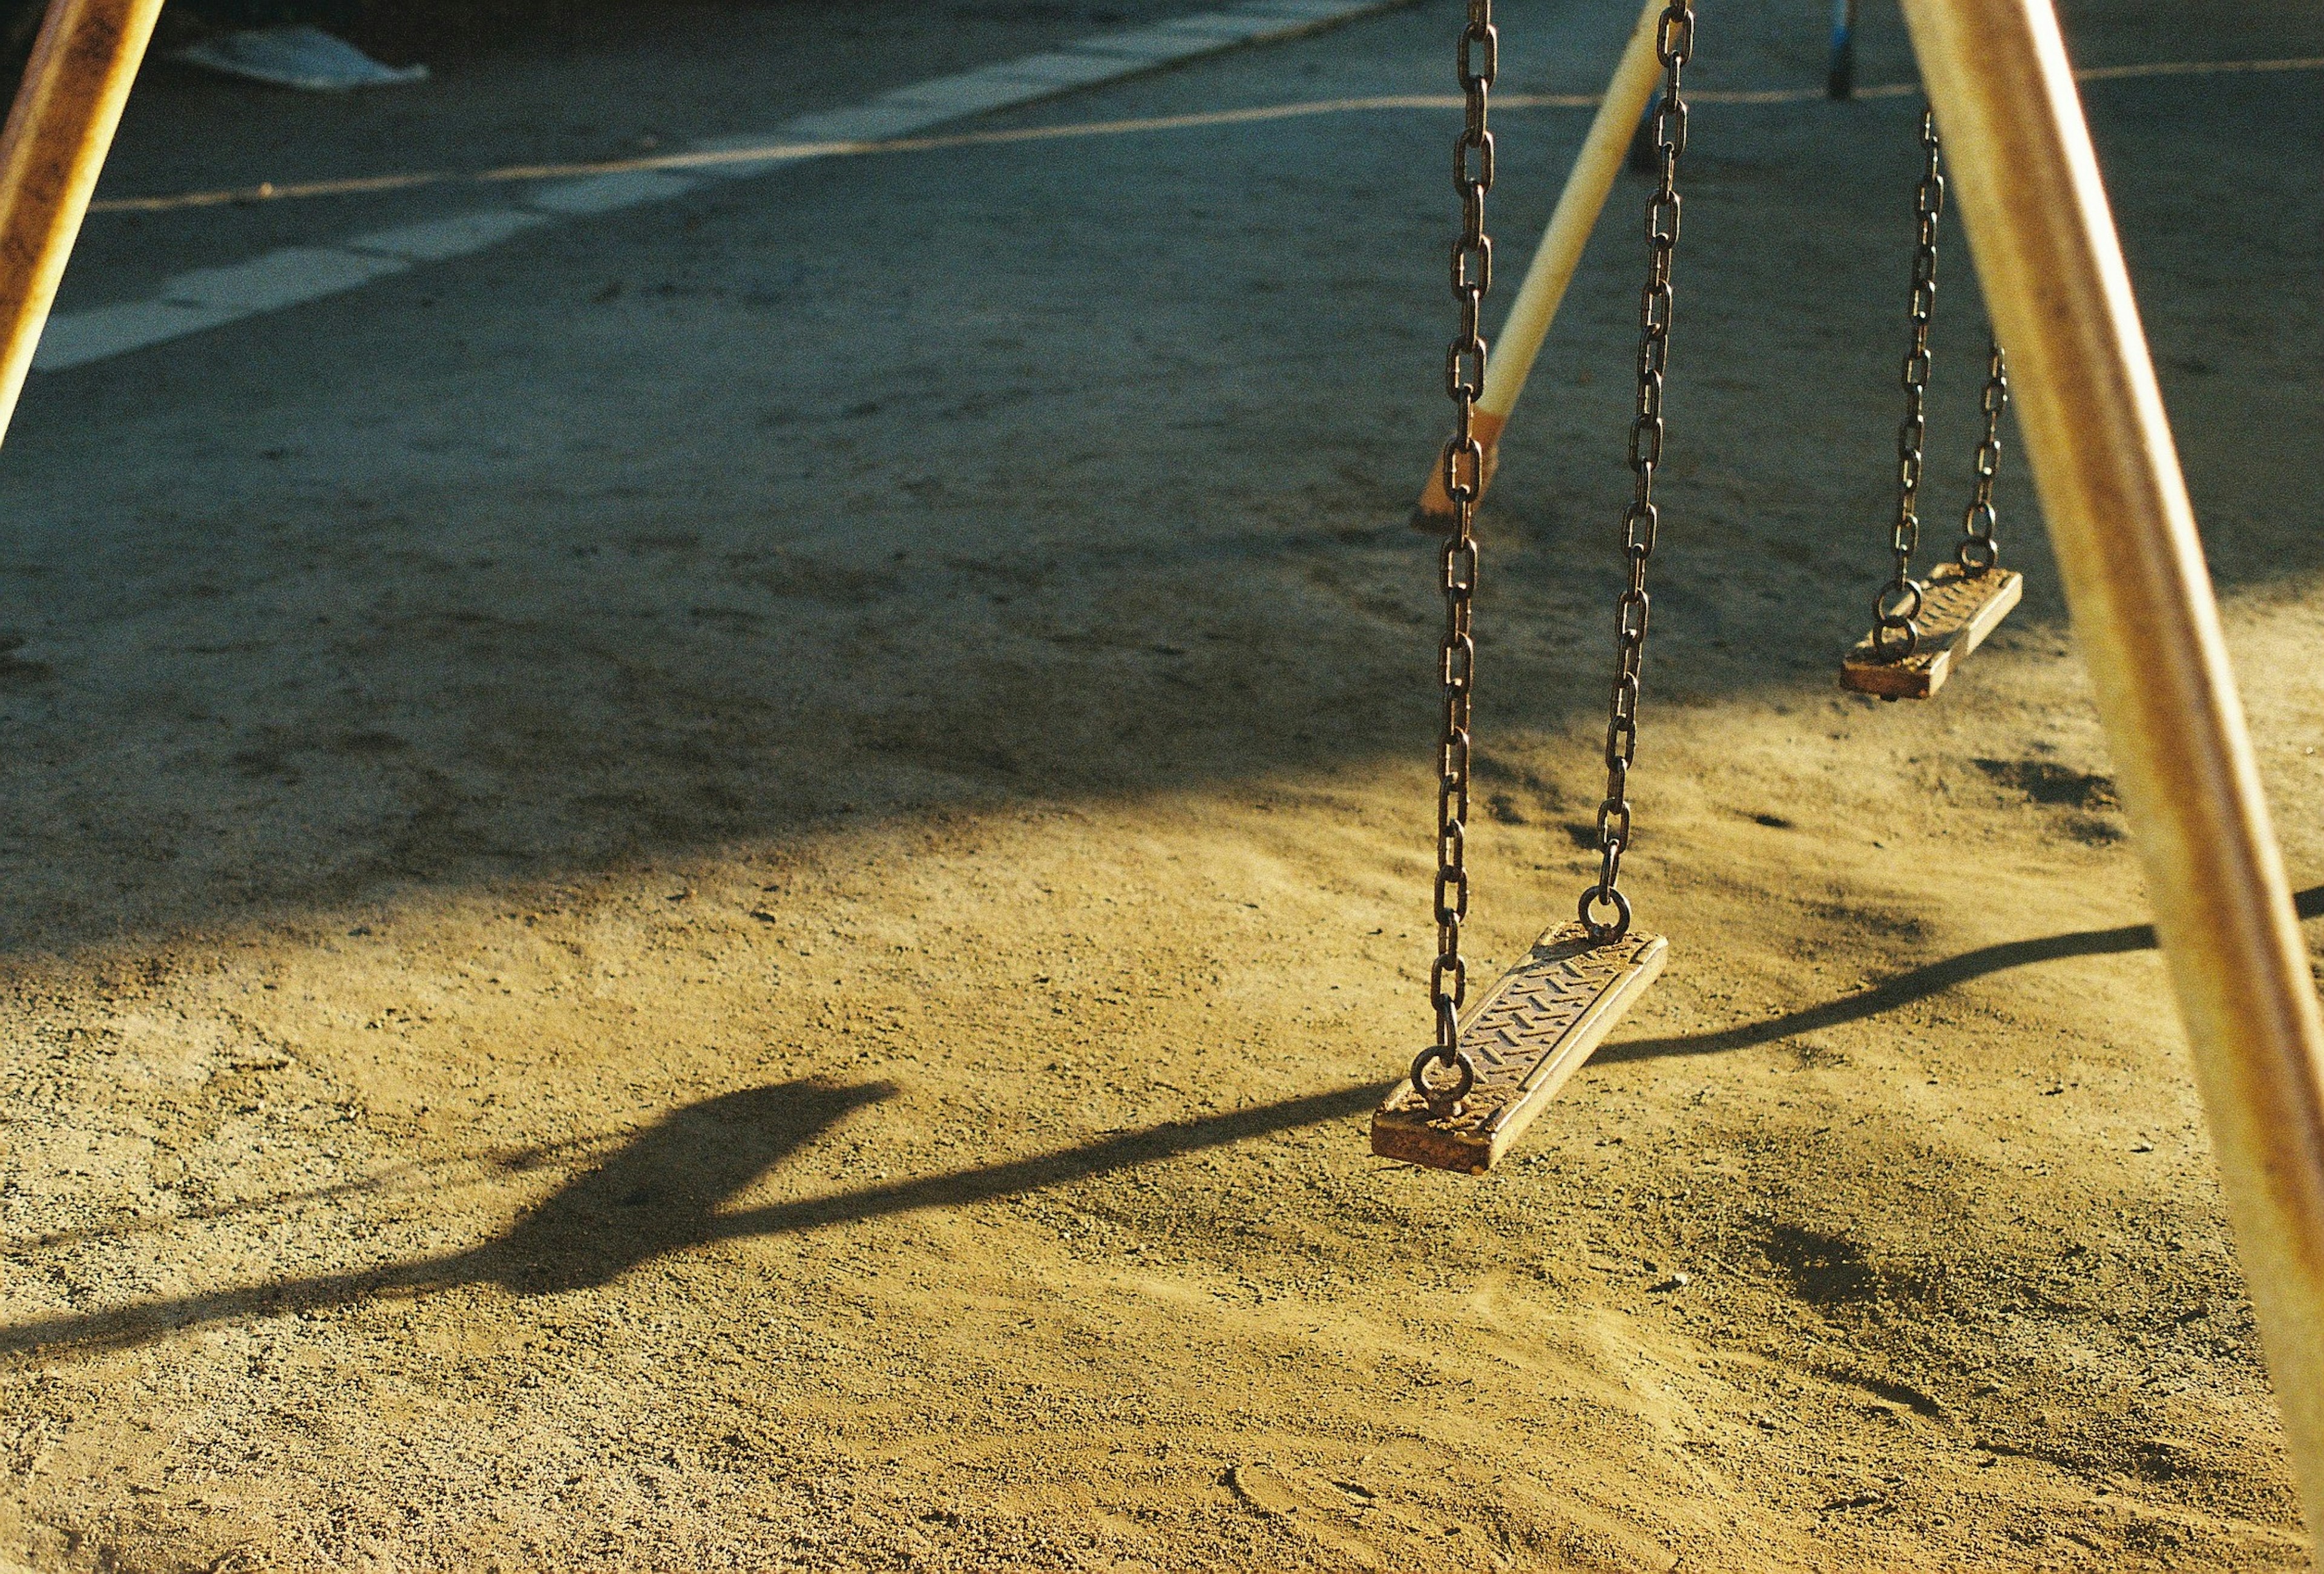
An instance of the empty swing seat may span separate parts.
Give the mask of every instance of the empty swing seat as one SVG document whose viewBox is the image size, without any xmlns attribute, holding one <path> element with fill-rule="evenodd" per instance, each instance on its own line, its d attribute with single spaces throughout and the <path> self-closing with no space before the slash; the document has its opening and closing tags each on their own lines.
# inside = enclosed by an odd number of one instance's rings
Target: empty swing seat
<svg viewBox="0 0 2324 1574">
<path fill-rule="evenodd" d="M 1668 948 L 1665 938 L 1635 931 L 1604 943 L 1593 941 L 1580 923 L 1568 921 L 1545 931 L 1528 953 L 1485 995 L 1460 1028 L 1460 1045 L 1475 1067 L 1475 1084 L 1453 1109 L 1439 1116 L 1408 1079 L 1400 1083 L 1374 1114 L 1371 1129 L 1372 1152 L 1380 1156 L 1426 1167 L 1481 1174 L 1497 1162 L 1592 1052 L 1664 968 Z"/>
<path fill-rule="evenodd" d="M 1982 642 L 2020 600 L 2024 578 L 2019 573 L 1994 569 L 1974 577 L 1950 562 L 1937 565 L 1925 582 L 1919 625 L 1920 637 L 1914 653 L 1901 661 L 1887 661 L 1877 653 L 1871 634 L 1860 640 L 1844 658 L 1840 680 L 1842 688 L 1892 699 L 1930 698 L 1944 684 L 1953 668 Z"/>
</svg>

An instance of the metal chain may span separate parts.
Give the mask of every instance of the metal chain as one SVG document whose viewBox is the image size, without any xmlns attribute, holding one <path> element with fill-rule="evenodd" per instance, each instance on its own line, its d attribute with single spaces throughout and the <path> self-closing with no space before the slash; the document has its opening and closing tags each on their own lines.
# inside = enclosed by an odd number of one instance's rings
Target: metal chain
<svg viewBox="0 0 2324 1574">
<path fill-rule="evenodd" d="M 1602 943 L 1618 940 L 1628 931 L 1631 906 L 1618 888 L 1620 861 L 1633 837 L 1627 782 L 1636 751 L 1642 671 L 1650 606 L 1646 583 L 1660 520 L 1652 488 L 1665 435 L 1662 404 L 1674 301 L 1671 276 L 1682 212 L 1675 175 L 1685 145 L 1688 115 L 1682 93 L 1682 73 L 1692 50 L 1695 14 L 1686 0 L 1671 0 L 1657 23 L 1656 50 L 1665 74 L 1653 125 L 1659 179 L 1646 210 L 1649 271 L 1641 294 L 1637 409 L 1629 434 L 1628 462 L 1634 473 L 1634 495 L 1622 521 L 1628 579 L 1616 607 L 1617 659 L 1604 754 L 1608 782 L 1596 820 L 1601 860 L 1599 878 L 1582 895 L 1577 914 L 1591 940 Z M 1613 909 L 1613 919 L 1602 922 L 1594 915 L 1601 906 Z"/>
<path fill-rule="evenodd" d="M 1490 0 L 1468 0 L 1466 23 L 1459 40 L 1456 72 L 1465 97 L 1465 123 L 1454 147 L 1454 185 L 1462 198 L 1462 230 L 1451 251 L 1451 284 L 1459 307 L 1459 328 L 1446 353 L 1446 387 L 1456 412 L 1454 430 L 1442 454 L 1443 479 L 1455 513 L 1452 525 L 1439 551 L 1439 564 L 1446 617 L 1439 657 L 1443 710 L 1439 755 L 1440 773 L 1434 911 L 1438 945 L 1429 983 L 1435 1039 L 1412 1063 L 1411 1083 L 1439 1116 L 1451 1112 L 1475 1084 L 1475 1066 L 1458 1044 L 1458 1018 L 1466 997 L 1466 961 L 1461 951 L 1462 927 L 1469 910 L 1471 889 L 1465 865 L 1465 825 L 1470 808 L 1471 728 L 1475 651 L 1471 614 L 1480 564 L 1472 518 L 1484 482 L 1485 449 L 1474 431 L 1475 405 L 1484 384 L 1488 350 L 1480 331 L 1481 302 L 1490 285 L 1491 244 L 1485 231 L 1485 200 L 1494 176 L 1494 142 L 1487 124 L 1488 97 L 1498 65 L 1498 33 L 1491 22 Z M 1449 1081 L 1432 1084 L 1427 1073 L 1440 1067 L 1450 1072 Z"/>
<path fill-rule="evenodd" d="M 1976 452 L 1973 494 L 1963 518 L 1963 534 L 1954 551 L 1957 566 L 1972 578 L 1980 577 L 1997 567 L 2001 558 L 1997 535 L 1997 515 L 1991 498 L 2001 452 L 2000 423 L 2009 398 L 2006 364 L 1997 338 L 1989 342 L 1988 368 L 1981 403 L 1985 421 L 1983 435 Z"/>
<path fill-rule="evenodd" d="M 1921 634 L 1915 621 L 1923 603 L 1923 587 L 1911 577 L 1911 560 L 1917 547 L 1920 522 L 1916 512 L 1926 429 L 1925 398 L 1931 366 L 1929 338 L 1935 295 L 1938 227 L 1945 193 L 1939 144 L 1932 111 L 1925 108 L 1920 123 L 1923 168 L 1915 193 L 1917 232 L 1909 311 L 1911 347 L 1902 372 L 1906 407 L 1898 431 L 1898 504 L 1891 537 L 1895 576 L 1875 595 L 1873 641 L 1876 653 L 1890 662 L 1904 661 L 1916 651 Z"/>
</svg>

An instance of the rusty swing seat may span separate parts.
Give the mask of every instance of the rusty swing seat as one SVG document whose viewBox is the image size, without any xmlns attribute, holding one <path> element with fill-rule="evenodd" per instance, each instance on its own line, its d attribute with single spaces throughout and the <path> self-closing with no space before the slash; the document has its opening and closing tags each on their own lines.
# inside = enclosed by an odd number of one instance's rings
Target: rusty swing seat
<svg viewBox="0 0 2324 1574">
<path fill-rule="evenodd" d="M 1889 547 L 1894 554 L 1894 575 L 1874 599 L 1875 626 L 1842 656 L 1840 687 L 1889 700 L 1931 698 L 2022 598 L 2023 576 L 2001 568 L 1993 493 L 2001 455 L 2001 419 L 2010 399 L 2006 361 L 1997 333 L 1989 342 L 1986 380 L 1980 402 L 1984 430 L 1974 456 L 1974 482 L 1953 559 L 1934 568 L 1925 581 L 1913 579 L 1910 562 L 1921 529 L 1917 507 L 1923 476 L 1926 393 L 1931 369 L 1930 335 L 1936 290 L 1938 226 L 1945 195 L 1941 148 L 1933 111 L 1924 109 L 1919 125 L 1923 169 L 1914 195 L 1917 235 L 1909 310 L 1910 347 L 1902 368 L 1906 407 L 1898 431 L 1898 499 Z"/>
<path fill-rule="evenodd" d="M 1371 1146 L 1377 1155 L 1431 1168 L 1482 1174 L 1493 1165 L 1545 1108 L 1662 970 L 1669 949 L 1665 937 L 1634 930 L 1609 940 L 1595 941 L 1581 923 L 1570 921 L 1552 926 L 1480 1000 L 1460 1029 L 1459 1044 L 1475 1068 L 1475 1083 L 1460 1101 L 1440 1116 L 1407 1077 L 1387 1098 L 1372 1116 Z"/>
<path fill-rule="evenodd" d="M 1652 494 L 1665 435 L 1663 405 L 1679 209 L 1676 177 L 1686 118 L 1681 75 L 1692 49 L 1693 14 L 1689 0 L 1665 0 L 1640 25 L 1661 74 L 1661 90 L 1649 123 L 1658 179 L 1647 204 L 1647 275 L 1640 294 L 1637 405 L 1627 448 L 1635 486 L 1621 525 L 1627 584 L 1616 605 L 1616 655 L 1603 757 L 1608 775 L 1596 824 L 1600 858 L 1597 879 L 1581 896 L 1575 919 L 1554 925 L 1465 1013 L 1467 966 L 1459 948 L 1471 895 L 1464 852 L 1471 789 L 1475 504 L 1490 475 L 1492 426 L 1481 431 L 1477 403 L 1484 379 L 1485 347 L 1476 329 L 1490 253 L 1481 223 L 1491 166 L 1484 105 L 1497 45 L 1480 0 L 1473 0 L 1459 57 L 1469 113 L 1454 182 L 1463 194 L 1463 234 L 1454 248 L 1453 292 L 1462 304 L 1462 329 L 1448 355 L 1447 389 L 1456 405 L 1456 426 L 1439 459 L 1450 521 L 1438 553 L 1447 616 L 1440 659 L 1444 709 L 1439 737 L 1435 914 L 1439 947 L 1429 981 L 1436 1034 L 1374 1115 L 1370 1137 L 1374 1154 L 1427 1168 L 1482 1175 L 1508 1152 L 1663 970 L 1669 949 L 1664 937 L 1632 929 L 1632 906 L 1618 886 L 1621 860 L 1634 836 L 1628 789 L 1636 750 L 1649 606 L 1646 578 L 1661 514 Z M 1473 72 L 1472 49 L 1488 65 Z"/>
<path fill-rule="evenodd" d="M 1948 561 L 1934 568 L 1924 586 L 1917 645 L 1904 660 L 1891 660 L 1877 653 L 1873 634 L 1868 634 L 1844 656 L 1840 681 L 1844 689 L 1888 699 L 1931 698 L 1941 688 L 1958 663 L 1974 651 L 2019 602 L 2023 589 L 2022 573 L 1991 569 L 1979 576 Z"/>
</svg>

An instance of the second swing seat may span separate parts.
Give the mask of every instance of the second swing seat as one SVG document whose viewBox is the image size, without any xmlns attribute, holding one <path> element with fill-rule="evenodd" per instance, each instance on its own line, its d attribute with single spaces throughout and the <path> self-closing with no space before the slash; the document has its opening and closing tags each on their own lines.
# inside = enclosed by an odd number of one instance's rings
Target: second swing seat
<svg viewBox="0 0 2324 1574">
<path fill-rule="evenodd" d="M 1858 641 L 1844 658 L 1840 680 L 1842 688 L 1892 699 L 1930 698 L 1941 687 L 1956 665 L 1976 648 L 2021 599 L 2023 575 L 1996 568 L 1973 576 L 1950 561 L 1935 568 L 1925 583 L 1918 625 L 1921 635 L 1913 654 L 1896 662 L 1879 655 L 1870 634 Z"/>
</svg>

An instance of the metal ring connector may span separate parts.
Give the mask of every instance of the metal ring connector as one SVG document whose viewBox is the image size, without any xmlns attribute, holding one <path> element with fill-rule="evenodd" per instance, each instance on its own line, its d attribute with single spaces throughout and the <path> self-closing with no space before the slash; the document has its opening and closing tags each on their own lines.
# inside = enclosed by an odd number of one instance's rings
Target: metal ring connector
<svg viewBox="0 0 2324 1574">
<path fill-rule="evenodd" d="M 1417 1054 L 1408 1072 L 1413 1088 L 1426 1102 L 1434 1117 L 1442 1118 L 1456 1113 L 1460 1105 L 1473 1088 L 1477 1078 L 1474 1064 L 1463 1051 L 1434 1043 Z M 1448 1090 L 1429 1082 L 1427 1074 L 1431 1067 L 1448 1064 L 1453 1068 L 1455 1079 Z"/>
<path fill-rule="evenodd" d="M 1884 616 L 1873 626 L 1872 638 L 1875 657 L 1885 662 L 1895 663 L 1908 660 L 1916 653 L 1920 638 L 1917 624 L 1910 618 Z"/>
<path fill-rule="evenodd" d="M 1916 619 L 1924 604 L 1923 588 L 1916 581 L 1907 579 L 1888 585 L 1875 596 L 1875 624 L 1871 635 L 1876 655 L 1883 661 L 1893 662 L 1905 661 L 1916 652 L 1920 638 Z M 1891 597 L 1899 598 L 1893 609 L 1889 604 Z"/>
<path fill-rule="evenodd" d="M 1618 889 L 1600 884 L 1586 888 L 1579 902 L 1578 919 L 1593 942 L 1605 943 L 1622 939 L 1630 926 L 1633 912 L 1628 901 Z M 1600 923 L 1592 914 L 1600 903 L 1611 903 L 1617 915 L 1611 923 Z"/>
</svg>

